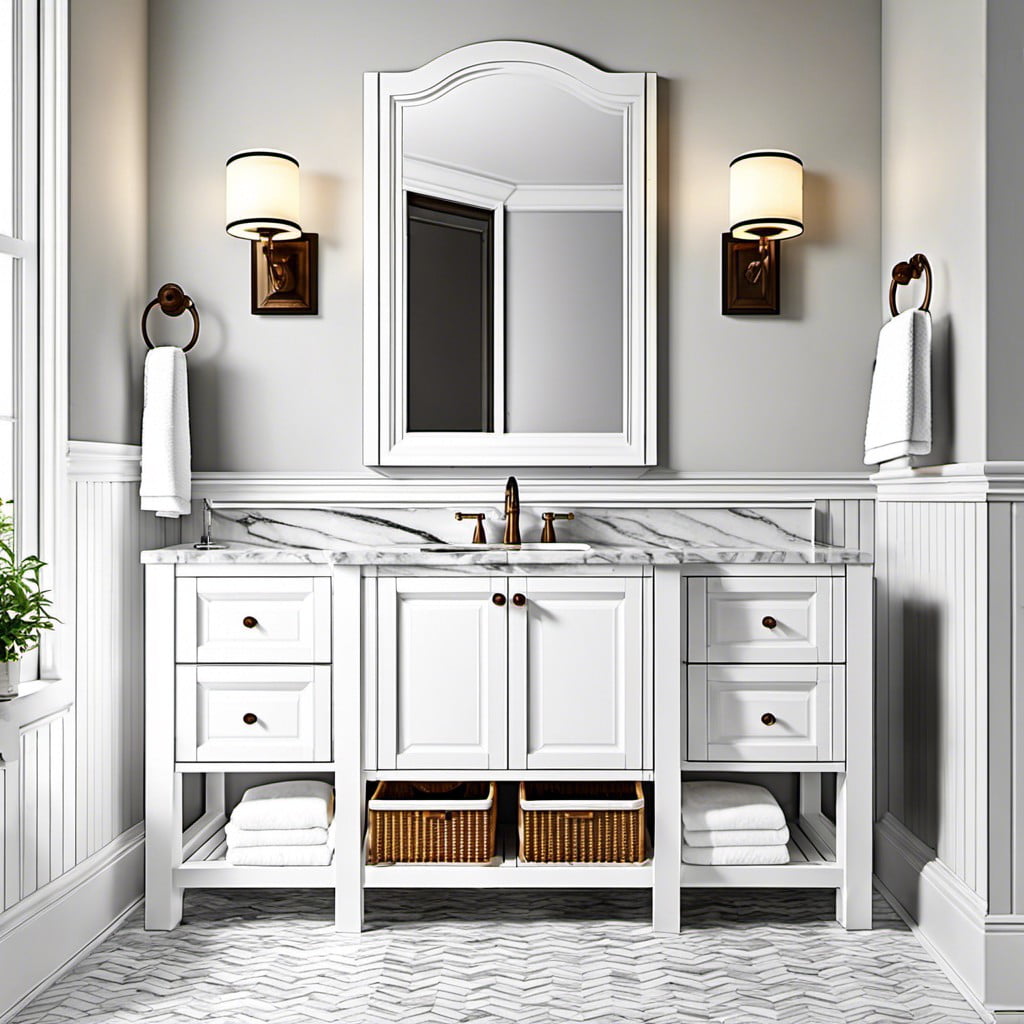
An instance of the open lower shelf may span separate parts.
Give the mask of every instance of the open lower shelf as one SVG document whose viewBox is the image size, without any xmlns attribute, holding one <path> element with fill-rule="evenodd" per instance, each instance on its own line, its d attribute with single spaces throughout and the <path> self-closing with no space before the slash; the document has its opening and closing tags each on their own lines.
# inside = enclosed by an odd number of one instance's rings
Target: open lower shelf
<svg viewBox="0 0 1024 1024">
<path fill-rule="evenodd" d="M 222 827 L 197 848 L 174 873 L 174 884 L 186 888 L 335 888 L 337 871 L 333 865 L 323 866 L 280 866 L 268 867 L 231 865 L 226 860 L 227 847 L 225 832 Z"/>
<path fill-rule="evenodd" d="M 834 827 L 825 817 L 816 814 L 813 819 L 803 819 L 789 824 L 791 837 L 788 846 L 790 862 L 783 865 L 746 865 L 724 866 L 681 864 L 681 884 L 683 888 L 710 887 L 732 887 L 835 888 L 843 883 L 843 868 L 836 863 Z"/>
<path fill-rule="evenodd" d="M 652 861 L 648 859 L 638 864 L 588 864 L 582 863 L 540 864 L 521 861 L 517 855 L 518 837 L 514 828 L 499 830 L 496 839 L 496 855 L 489 864 L 422 864 L 402 863 L 365 865 L 364 884 L 366 888 L 650 888 L 653 883 Z"/>
</svg>

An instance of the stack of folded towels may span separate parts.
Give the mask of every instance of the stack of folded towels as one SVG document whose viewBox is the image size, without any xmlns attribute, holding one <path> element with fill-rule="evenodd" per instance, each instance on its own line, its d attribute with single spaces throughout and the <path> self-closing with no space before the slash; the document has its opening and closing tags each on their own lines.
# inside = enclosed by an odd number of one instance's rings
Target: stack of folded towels
<svg viewBox="0 0 1024 1024">
<path fill-rule="evenodd" d="M 334 800 L 332 787 L 326 783 L 313 780 L 295 780 L 259 786 L 246 791 L 226 826 L 227 863 L 235 865 L 276 866 L 325 866 L 331 864 L 334 848 Z"/>
<path fill-rule="evenodd" d="M 682 859 L 684 863 L 703 865 L 775 865 L 788 863 L 789 832 L 783 812 L 772 794 L 762 786 L 742 783 L 713 781 L 684 782 L 682 800 L 683 842 Z"/>
</svg>

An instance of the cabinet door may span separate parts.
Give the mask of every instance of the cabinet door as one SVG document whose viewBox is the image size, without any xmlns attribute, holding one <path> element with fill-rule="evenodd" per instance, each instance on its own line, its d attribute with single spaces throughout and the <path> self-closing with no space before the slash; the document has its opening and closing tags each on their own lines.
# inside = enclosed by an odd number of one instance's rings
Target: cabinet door
<svg viewBox="0 0 1024 1024">
<path fill-rule="evenodd" d="M 638 578 L 510 578 L 509 583 L 509 756 L 511 768 L 540 769 L 615 769 L 642 767 L 642 581 Z"/>
<path fill-rule="evenodd" d="M 506 585 L 505 578 L 409 578 L 381 578 L 378 583 L 379 665 L 378 693 L 379 765 L 382 769 L 497 769 L 506 767 L 507 640 Z"/>
</svg>

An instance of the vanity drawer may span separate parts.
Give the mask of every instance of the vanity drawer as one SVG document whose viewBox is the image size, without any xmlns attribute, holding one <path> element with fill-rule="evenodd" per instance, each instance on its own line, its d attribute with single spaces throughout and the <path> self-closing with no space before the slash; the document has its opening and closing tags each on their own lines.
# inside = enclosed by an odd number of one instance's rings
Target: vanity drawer
<svg viewBox="0 0 1024 1024">
<path fill-rule="evenodd" d="M 842 666 L 774 665 L 701 665 L 688 668 L 686 701 L 687 715 L 687 761 L 843 761 L 845 757 L 845 671 Z"/>
<path fill-rule="evenodd" d="M 185 577 L 177 579 L 177 617 L 176 648 L 178 663 L 325 663 L 330 661 L 330 579 L 326 577 L 237 577 Z"/>
<path fill-rule="evenodd" d="M 331 757 L 331 671 L 329 666 L 178 666 L 176 678 L 176 759 L 183 762 L 250 762 L 329 761 Z"/>
<path fill-rule="evenodd" d="M 806 663 L 843 661 L 845 657 L 844 632 L 844 581 L 839 577 L 816 576 L 812 577 L 725 577 L 691 578 L 688 582 L 688 661 L 692 663 Z"/>
</svg>

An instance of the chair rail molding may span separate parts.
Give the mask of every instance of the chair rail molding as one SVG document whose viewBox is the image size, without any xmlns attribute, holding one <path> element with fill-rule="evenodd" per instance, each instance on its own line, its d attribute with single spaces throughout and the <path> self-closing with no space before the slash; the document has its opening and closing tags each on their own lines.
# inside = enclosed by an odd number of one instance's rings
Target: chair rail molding
<svg viewBox="0 0 1024 1024">
<path fill-rule="evenodd" d="M 608 471 L 591 474 L 554 475 L 535 471 L 516 475 L 531 504 L 553 502 L 616 506 L 649 506 L 804 503 L 809 505 L 820 498 L 873 499 L 876 489 L 867 473 L 730 473 L 699 475 L 656 471 L 638 476 L 617 476 Z M 445 505 L 464 502 L 494 501 L 502 494 L 508 470 L 483 471 L 479 473 L 421 470 L 414 476 L 375 473 L 193 472 L 193 498 L 226 501 L 289 504 Z"/>
<path fill-rule="evenodd" d="M 69 441 L 67 447 L 67 473 L 70 480 L 112 480 L 137 481 L 140 477 L 141 445 L 89 441 Z"/>
<path fill-rule="evenodd" d="M 960 463 L 928 467 L 882 470 L 869 478 L 876 489 L 878 501 L 1016 501 L 1024 499 L 1024 461 L 997 462 Z"/>
</svg>

